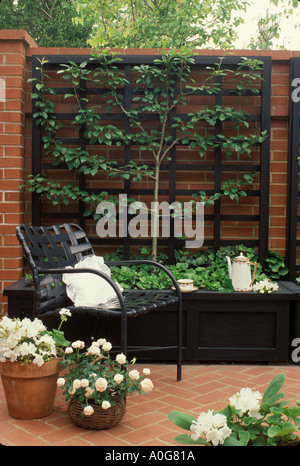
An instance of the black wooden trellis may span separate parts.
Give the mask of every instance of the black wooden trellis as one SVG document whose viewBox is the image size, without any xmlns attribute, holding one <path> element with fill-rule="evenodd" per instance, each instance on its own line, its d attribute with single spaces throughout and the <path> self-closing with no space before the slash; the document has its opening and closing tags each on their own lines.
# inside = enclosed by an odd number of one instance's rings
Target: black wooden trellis
<svg viewBox="0 0 300 466">
<path fill-rule="evenodd" d="M 226 215 L 221 213 L 220 201 L 215 202 L 213 215 L 205 215 L 205 220 L 214 220 L 214 235 L 213 240 L 205 240 L 204 246 L 213 246 L 216 251 L 221 245 L 234 245 L 242 242 L 239 238 L 226 240 L 221 237 L 221 227 L 222 221 L 251 221 L 259 223 L 259 237 L 243 241 L 246 246 L 258 246 L 260 263 L 264 263 L 268 252 L 269 185 L 270 136 L 270 99 L 271 77 L 271 57 L 258 57 L 262 62 L 260 98 L 261 98 L 261 113 L 248 115 L 248 121 L 257 121 L 260 125 L 260 131 L 267 131 L 268 137 L 260 146 L 260 163 L 238 163 L 222 164 L 220 151 L 216 148 L 214 164 L 188 164 L 176 163 L 176 146 L 172 151 L 170 164 L 162 165 L 161 169 L 169 171 L 169 189 L 160 189 L 159 194 L 169 196 L 170 204 L 179 196 L 191 195 L 194 191 L 187 189 L 178 189 L 176 185 L 176 173 L 180 171 L 214 171 L 214 189 L 209 194 L 220 191 L 222 171 L 236 172 L 244 172 L 257 171 L 260 176 L 260 190 L 247 190 L 247 196 L 259 196 L 259 215 Z M 62 213 L 51 213 L 43 211 L 38 197 L 34 192 L 32 207 L 32 225 L 39 225 L 49 221 L 53 218 L 61 218 L 62 222 L 72 218 L 77 218 L 80 225 L 85 227 L 85 219 L 83 215 L 83 205 L 79 206 L 78 212 Z M 89 61 L 90 56 L 76 55 L 55 56 L 51 55 L 46 56 L 34 55 L 32 63 L 32 78 L 40 79 L 40 59 L 45 58 L 48 62 L 44 69 L 50 68 L 54 69 L 71 61 L 79 64 L 85 60 Z M 125 76 L 129 83 L 124 89 L 124 105 L 130 108 L 132 91 L 130 83 L 132 67 L 141 64 L 151 64 L 158 56 L 123 56 L 119 66 L 124 67 Z M 41 156 L 41 129 L 32 122 L 32 175 L 42 173 L 45 164 Z M 152 239 L 132 239 L 126 238 L 114 239 L 110 238 L 104 239 L 97 238 L 92 240 L 93 244 L 124 244 L 124 257 L 128 259 L 130 252 L 130 245 L 138 244 L 143 245 L 150 244 Z M 219 59 L 214 56 L 194 56 L 194 69 L 204 69 L 215 64 Z M 159 238 L 159 244 L 169 246 L 169 258 L 174 257 L 174 248 L 182 245 L 184 241 L 176 239 L 172 236 L 166 240 Z M 125 181 L 122 192 L 130 196 L 150 194 L 147 189 L 131 189 L 129 181 Z M 222 66 L 236 69 L 242 58 L 230 56 L 222 59 Z M 123 120 L 125 129 L 128 128 L 128 122 L 125 116 L 120 114 L 109 114 L 105 113 L 100 116 L 107 120 Z M 223 87 L 215 97 L 215 104 L 222 105 L 223 96 L 235 94 L 233 90 Z M 63 138 L 63 142 L 70 144 L 86 144 L 81 134 L 78 139 Z M 56 113 L 57 119 L 71 120 L 76 115 L 71 113 Z M 130 158 L 130 147 L 124 147 L 124 163 L 128 162 Z M 93 88 L 86 90 L 86 95 L 101 93 L 101 89 Z M 70 92 L 69 88 L 59 88 L 55 89 L 58 94 L 64 94 Z M 106 189 L 110 194 L 119 194 L 120 190 Z M 82 174 L 79 181 L 83 188 L 85 182 Z M 204 95 L 206 91 L 197 91 L 200 95 Z M 216 133 L 221 131 L 220 127 L 216 126 Z M 33 114 L 36 110 L 33 99 Z M 35 87 L 33 92 L 38 92 Z M 48 164 L 47 169 L 52 169 Z"/>
<path fill-rule="evenodd" d="M 298 159 L 299 155 L 300 138 L 299 134 L 300 126 L 300 108 L 299 104 L 300 96 L 299 88 L 300 82 L 300 58 L 290 58 L 290 90 L 289 113 L 289 148 L 288 189 L 287 216 L 288 220 L 287 225 L 287 266 L 289 270 L 288 280 L 295 280 L 297 272 L 300 272 L 300 265 L 297 261 L 297 251 L 299 251 L 300 241 L 297 234 L 297 230 L 299 226 L 300 218 L 298 211 L 300 191 L 298 187 L 299 173 L 299 166 Z"/>
</svg>

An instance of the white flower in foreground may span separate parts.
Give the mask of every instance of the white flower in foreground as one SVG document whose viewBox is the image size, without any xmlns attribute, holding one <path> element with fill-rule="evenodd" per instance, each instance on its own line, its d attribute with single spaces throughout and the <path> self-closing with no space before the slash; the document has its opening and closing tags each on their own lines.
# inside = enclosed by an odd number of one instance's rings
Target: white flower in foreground
<svg viewBox="0 0 300 466">
<path fill-rule="evenodd" d="M 97 344 L 99 344 L 99 346 L 103 346 L 106 342 L 106 339 L 105 338 L 101 338 L 97 340 Z"/>
<path fill-rule="evenodd" d="M 92 343 L 92 345 L 88 348 L 87 355 L 100 355 L 100 349 L 98 345 L 94 343 Z"/>
<path fill-rule="evenodd" d="M 224 426 L 218 429 L 214 428 L 210 429 L 208 433 L 206 435 L 207 441 L 211 442 L 214 446 L 216 446 L 220 444 L 222 445 L 227 437 L 229 437 L 232 431 L 231 430 L 227 425 L 224 425 Z"/>
<path fill-rule="evenodd" d="M 30 343 L 25 342 L 20 345 L 19 345 L 18 349 L 20 356 L 24 357 L 27 355 L 35 355 L 37 348 L 34 344 L 30 342 Z"/>
<path fill-rule="evenodd" d="M 36 354 L 33 360 L 33 363 L 38 365 L 40 367 L 44 364 L 44 360 L 42 355 Z"/>
<path fill-rule="evenodd" d="M 78 341 L 74 341 L 71 345 L 74 349 L 83 349 L 85 347 L 85 343 L 83 341 L 77 340 Z"/>
<path fill-rule="evenodd" d="M 56 346 L 55 341 L 52 336 L 48 335 L 44 335 L 37 339 L 36 338 L 35 342 L 38 347 L 41 354 L 50 354 L 55 356 L 56 354 Z"/>
<path fill-rule="evenodd" d="M 89 380 L 85 378 L 84 377 L 81 381 L 81 387 L 86 388 L 89 386 Z"/>
<path fill-rule="evenodd" d="M 107 386 L 107 380 L 101 377 L 97 379 L 95 383 L 95 389 L 99 392 L 104 392 L 106 390 Z"/>
<path fill-rule="evenodd" d="M 4 352 L 4 356 L 6 359 L 10 359 L 11 362 L 15 362 L 16 361 L 18 356 L 20 355 L 15 353 L 17 352 L 14 352 L 9 349 L 10 350 L 8 350 Z"/>
<path fill-rule="evenodd" d="M 62 317 L 63 315 L 71 317 L 71 311 L 69 309 L 63 308 L 59 311 L 59 313 Z"/>
<path fill-rule="evenodd" d="M 115 357 L 117 358 L 115 358 L 119 365 L 120 364 L 122 365 L 126 363 L 126 356 L 122 353 L 119 354 Z"/>
<path fill-rule="evenodd" d="M 142 390 L 147 393 L 149 393 L 154 387 L 153 383 L 152 382 L 149 378 L 145 378 L 145 379 L 141 381 L 140 385 Z"/>
<path fill-rule="evenodd" d="M 105 400 L 104 400 L 101 405 L 102 409 L 103 409 L 105 410 L 110 408 L 111 406 L 110 402 Z"/>
<path fill-rule="evenodd" d="M 196 441 L 203 435 L 206 437 L 207 441 L 212 443 L 215 447 L 219 444 L 223 444 L 225 439 L 230 436 L 232 431 L 227 425 L 227 418 L 222 414 L 218 413 L 214 414 L 213 410 L 209 410 L 208 412 L 201 412 L 196 421 L 191 424 L 190 429 L 192 432 L 191 439 Z"/>
<path fill-rule="evenodd" d="M 65 382 L 65 379 L 63 378 L 58 378 L 57 382 L 57 386 L 60 387 L 64 386 Z"/>
<path fill-rule="evenodd" d="M 110 342 L 105 342 L 102 347 L 103 351 L 106 351 L 107 352 L 111 350 L 112 346 Z"/>
<path fill-rule="evenodd" d="M 116 374 L 114 377 L 114 381 L 118 384 L 120 384 L 123 380 L 124 378 L 122 374 Z"/>
<path fill-rule="evenodd" d="M 83 411 L 84 413 L 84 415 L 89 416 L 93 414 L 94 412 L 94 410 L 92 406 L 86 406 Z"/>
<path fill-rule="evenodd" d="M 81 386 L 81 380 L 77 379 L 76 378 L 73 382 L 73 389 L 77 390 L 77 389 L 81 388 L 82 384 Z"/>
<path fill-rule="evenodd" d="M 138 380 L 140 376 L 139 371 L 135 369 L 130 371 L 129 372 L 128 374 L 129 376 L 132 380 Z"/>
<path fill-rule="evenodd" d="M 85 397 L 88 398 L 92 396 L 94 392 L 94 390 L 92 388 L 88 387 L 87 387 L 85 391 Z"/>
<path fill-rule="evenodd" d="M 259 391 L 254 391 L 250 388 L 246 387 L 248 388 L 243 388 L 236 394 L 229 398 L 229 403 L 244 415 L 247 411 L 249 416 L 254 417 L 255 419 L 259 419 L 263 416 L 259 413 L 260 405 L 259 399 L 260 401 L 263 397 Z"/>
<path fill-rule="evenodd" d="M 21 322 L 20 330 L 22 333 L 23 337 L 29 338 L 33 338 L 40 334 L 46 329 L 45 325 L 40 320 L 36 318 L 32 321 L 32 320 L 28 318 L 24 318 Z"/>
<path fill-rule="evenodd" d="M 255 283 L 252 287 L 253 291 L 254 291 L 262 293 L 270 293 L 275 292 L 279 290 L 279 285 L 275 282 L 273 282 L 267 278 Z"/>
</svg>

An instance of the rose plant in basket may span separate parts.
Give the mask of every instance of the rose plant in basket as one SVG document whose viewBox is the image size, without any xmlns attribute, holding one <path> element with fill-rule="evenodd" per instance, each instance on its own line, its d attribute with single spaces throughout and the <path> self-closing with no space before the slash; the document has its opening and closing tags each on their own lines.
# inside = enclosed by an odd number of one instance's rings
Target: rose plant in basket
<svg viewBox="0 0 300 466">
<path fill-rule="evenodd" d="M 111 427 L 118 424 L 126 412 L 126 395 L 133 392 L 148 393 L 153 389 L 153 382 L 147 377 L 150 373 L 150 369 L 144 368 L 142 372 L 134 367 L 135 358 L 129 363 L 124 354 L 120 353 L 113 358 L 111 354 L 112 345 L 103 338 L 93 342 L 89 347 L 85 349 L 85 343 L 79 340 L 72 343 L 65 351 L 65 357 L 62 364 L 66 372 L 65 376 L 58 379 L 57 383 L 62 389 L 68 403 L 68 412 L 71 419 L 75 424 L 88 429 L 102 429 Z"/>
</svg>

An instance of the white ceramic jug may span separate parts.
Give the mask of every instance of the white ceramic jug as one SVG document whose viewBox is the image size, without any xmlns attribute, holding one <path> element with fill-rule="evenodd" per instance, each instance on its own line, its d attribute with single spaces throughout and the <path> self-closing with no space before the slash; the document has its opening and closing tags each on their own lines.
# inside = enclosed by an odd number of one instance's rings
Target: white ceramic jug
<svg viewBox="0 0 300 466">
<path fill-rule="evenodd" d="M 242 253 L 233 259 L 232 264 L 230 259 L 227 255 L 226 257 L 228 264 L 229 275 L 232 281 L 232 284 L 235 291 L 250 291 L 255 278 L 257 267 L 257 262 L 253 263 L 246 257 Z M 251 277 L 251 265 L 254 265 L 254 270 L 253 277 Z"/>
</svg>

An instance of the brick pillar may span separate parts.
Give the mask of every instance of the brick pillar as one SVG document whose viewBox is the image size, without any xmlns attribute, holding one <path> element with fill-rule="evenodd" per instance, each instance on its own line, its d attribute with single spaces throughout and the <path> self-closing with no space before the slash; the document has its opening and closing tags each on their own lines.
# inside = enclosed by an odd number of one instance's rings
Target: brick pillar
<svg viewBox="0 0 300 466">
<path fill-rule="evenodd" d="M 24 209 L 19 187 L 24 181 L 24 157 L 26 124 L 25 119 L 25 88 L 27 79 L 26 60 L 26 51 L 29 46 L 37 46 L 32 38 L 24 30 L 0 30 L 0 82 L 1 86 L 0 101 L 0 199 L 1 203 L 0 216 L 0 316 L 6 312 L 6 298 L 2 294 L 3 289 L 9 284 L 21 277 L 23 273 L 22 251 L 15 234 L 16 226 L 23 221 Z"/>
<path fill-rule="evenodd" d="M 273 52 L 272 60 L 272 80 L 271 103 L 271 142 L 270 147 L 271 151 L 270 156 L 270 207 L 269 230 L 269 247 L 283 256 L 287 255 L 286 254 L 287 205 L 288 157 L 288 139 L 289 135 L 288 128 L 289 104 L 290 97 L 289 68 L 289 60 L 292 54 L 289 51 Z M 275 58 L 279 58 L 278 62 Z"/>
</svg>

